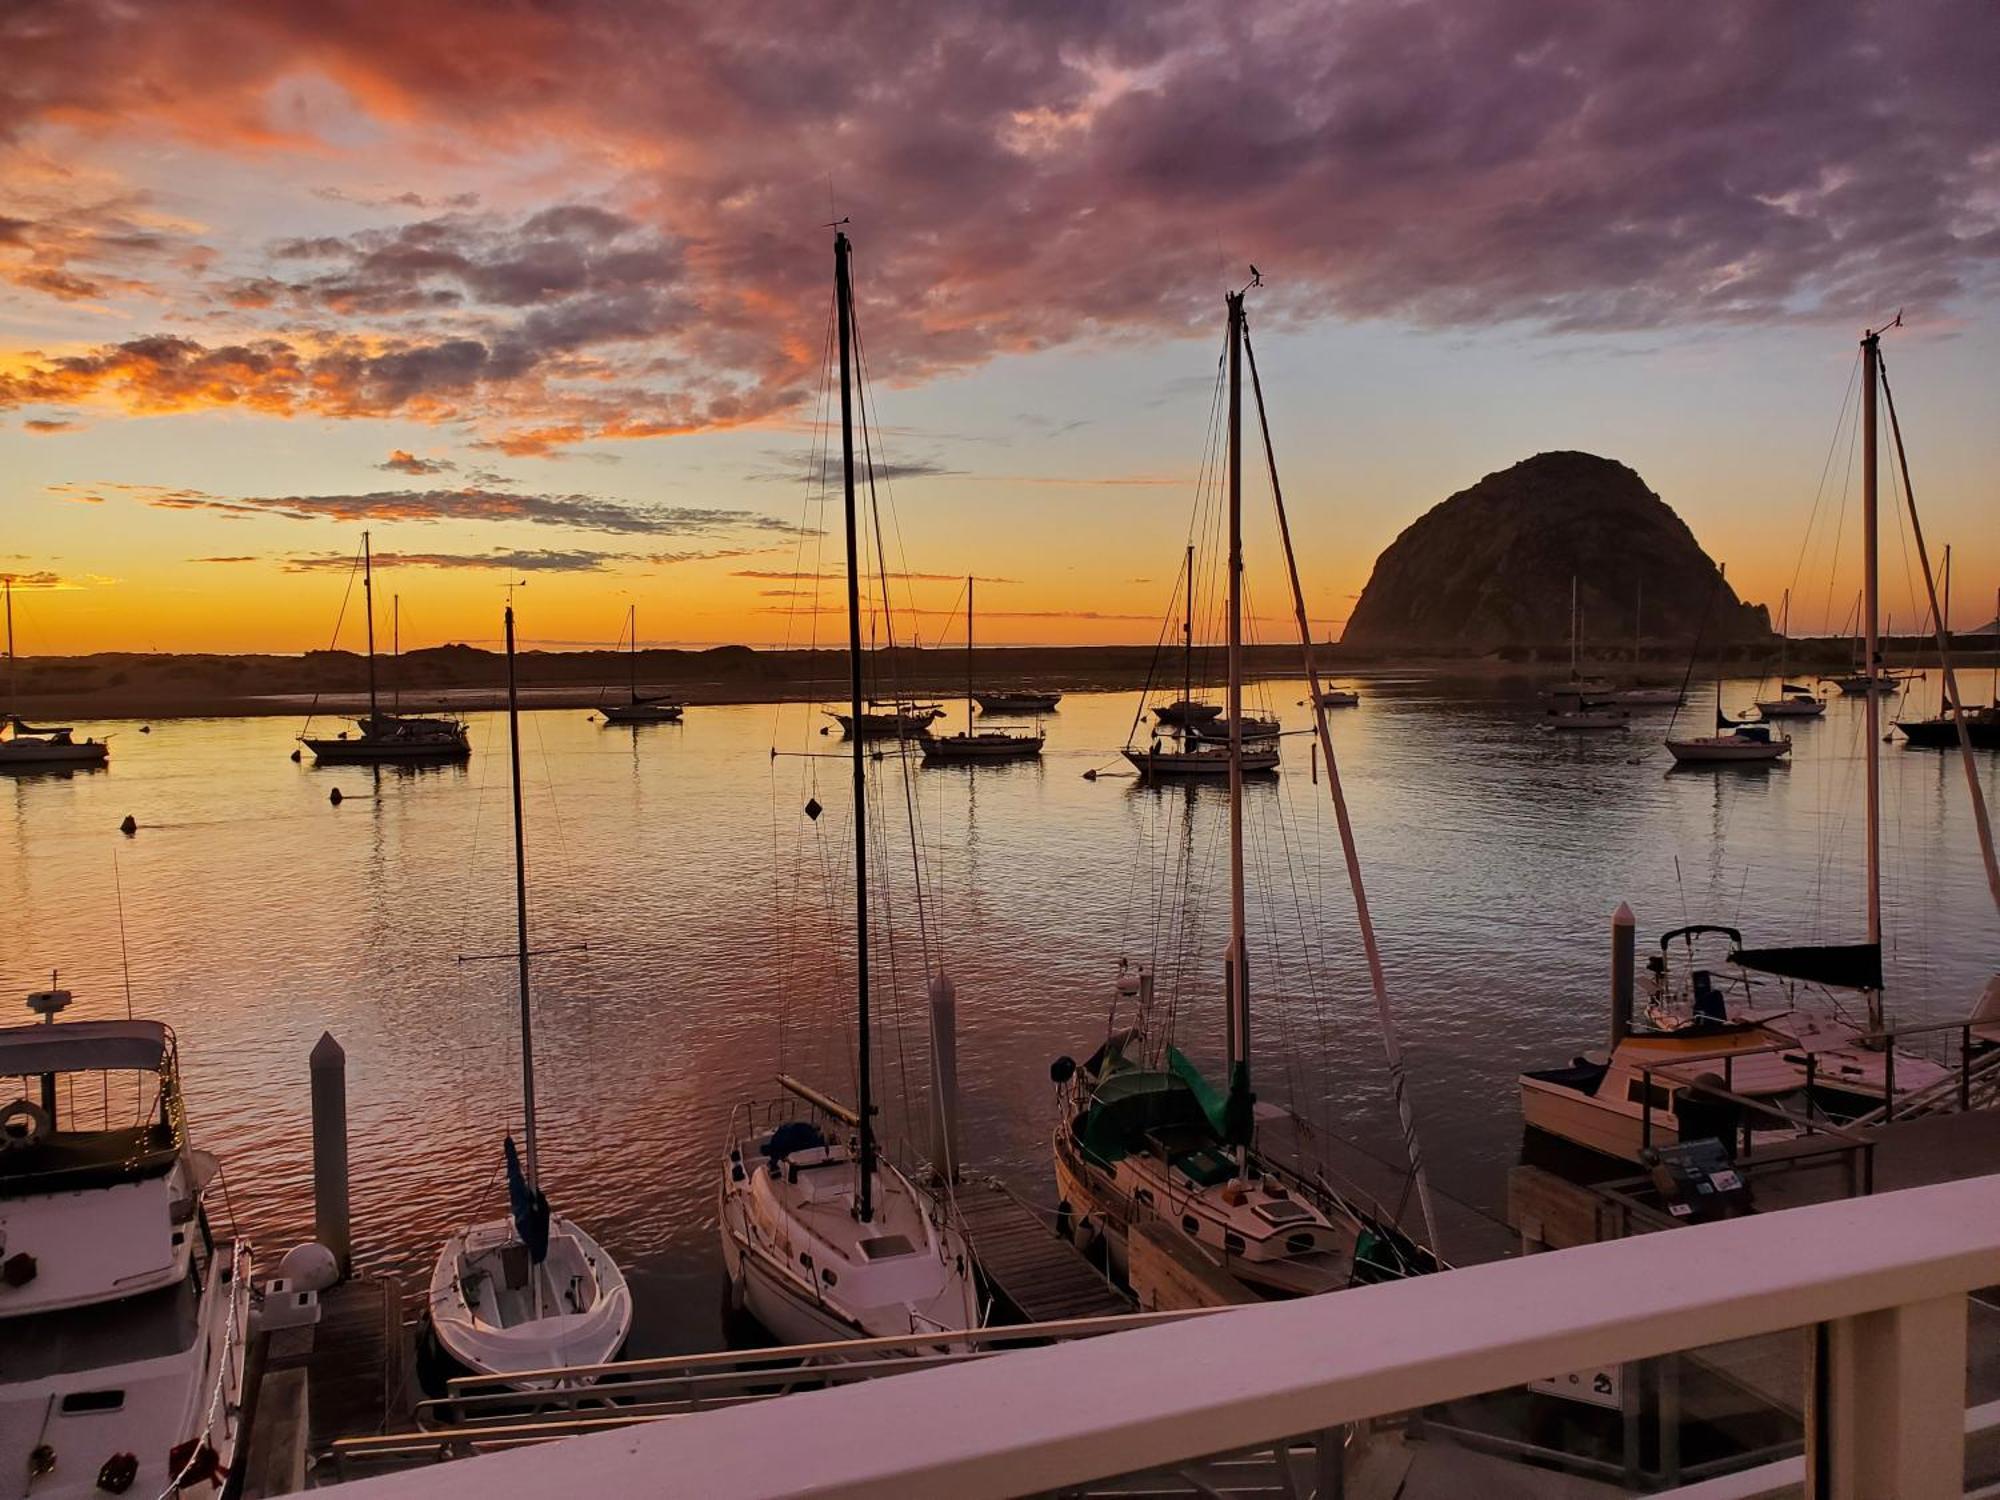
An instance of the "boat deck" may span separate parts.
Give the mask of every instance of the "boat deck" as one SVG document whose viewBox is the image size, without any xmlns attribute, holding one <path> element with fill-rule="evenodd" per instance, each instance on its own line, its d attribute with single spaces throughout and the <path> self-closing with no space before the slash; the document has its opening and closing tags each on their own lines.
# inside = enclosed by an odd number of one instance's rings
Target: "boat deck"
<svg viewBox="0 0 2000 1500">
<path fill-rule="evenodd" d="M 955 1192 L 955 1203 L 985 1282 L 1025 1321 L 1042 1322 L 1131 1313 L 1132 1304 L 1032 1207 L 990 1179 L 964 1182 Z"/>
</svg>

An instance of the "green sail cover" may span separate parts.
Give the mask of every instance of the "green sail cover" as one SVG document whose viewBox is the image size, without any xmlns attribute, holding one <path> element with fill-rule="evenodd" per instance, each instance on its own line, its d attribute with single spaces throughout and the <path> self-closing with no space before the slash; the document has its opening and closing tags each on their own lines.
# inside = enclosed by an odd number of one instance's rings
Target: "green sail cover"
<svg viewBox="0 0 2000 1500">
<path fill-rule="evenodd" d="M 1234 1143 L 1229 1127 L 1230 1117 L 1229 1099 L 1206 1080 L 1194 1063 L 1176 1048 L 1168 1047 L 1167 1058 L 1171 1073 L 1183 1082 L 1198 1101 L 1211 1128 L 1224 1141 Z"/>
</svg>

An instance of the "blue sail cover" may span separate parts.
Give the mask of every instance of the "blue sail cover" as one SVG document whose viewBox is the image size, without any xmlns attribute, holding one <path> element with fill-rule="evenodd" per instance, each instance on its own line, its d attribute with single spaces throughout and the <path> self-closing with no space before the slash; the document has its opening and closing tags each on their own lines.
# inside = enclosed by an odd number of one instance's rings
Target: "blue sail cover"
<svg viewBox="0 0 2000 1500">
<path fill-rule="evenodd" d="M 551 1213 L 546 1198 L 539 1189 L 528 1185 L 514 1140 L 509 1134 L 504 1141 L 504 1147 L 510 1206 L 517 1233 L 528 1250 L 533 1263 L 540 1264 L 545 1260 L 548 1251 Z"/>
</svg>

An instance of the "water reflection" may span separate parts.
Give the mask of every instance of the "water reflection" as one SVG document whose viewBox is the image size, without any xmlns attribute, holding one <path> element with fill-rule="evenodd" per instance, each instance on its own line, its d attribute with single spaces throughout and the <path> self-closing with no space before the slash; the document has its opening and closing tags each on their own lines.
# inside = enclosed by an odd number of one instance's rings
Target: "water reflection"
<svg viewBox="0 0 2000 1500">
<path fill-rule="evenodd" d="M 122 749 L 117 774 L 7 782 L 0 831 L 0 985 L 18 997 L 60 967 L 82 1017 L 123 1014 L 114 853 L 139 1008 L 176 1024 L 197 1137 L 225 1158 L 230 1205 L 267 1250 L 310 1234 L 305 1056 L 324 1028 L 348 1048 L 357 1248 L 364 1265 L 418 1278 L 450 1226 L 499 1201 L 498 1140 L 520 1108 L 510 966 L 456 960 L 512 947 L 505 735 L 496 716 L 474 715 L 474 758 L 462 766 L 316 769 L 289 761 L 290 728 L 275 720 L 168 720 Z M 850 1079 L 844 885 L 848 764 L 805 704 L 696 709 L 671 736 L 650 725 L 609 730 L 578 709 L 524 715 L 531 912 L 537 957 L 537 1054 L 548 1188 L 557 1207 L 599 1230 L 639 1297 L 636 1353 L 716 1342 L 722 1325 L 711 1201 L 730 1100 L 761 1089 L 782 1062 L 838 1088 Z M 1330 716 L 1407 1051 L 1419 1121 L 1442 1188 L 1496 1206 L 1519 1139 L 1513 1076 L 1601 1043 L 1607 912 L 1628 899 L 1648 932 L 1695 920 L 1726 920 L 1769 942 L 1849 939 L 1861 927 L 1861 704 L 1850 699 L 1797 731 L 1789 769 L 1665 775 L 1667 709 L 1635 710 L 1630 733 L 1574 744 L 1544 733 L 1531 684 L 1404 675 L 1362 680 L 1363 704 Z M 1211 1066 L 1222 1050 L 1223 784 L 1156 785 L 1084 772 L 1115 762 L 1138 704 L 1125 693 L 1066 696 L 1041 762 L 919 771 L 895 754 L 869 764 L 882 814 L 882 889 L 905 936 L 916 885 L 903 808 L 916 808 L 929 915 L 958 989 L 964 1131 L 976 1162 L 1047 1196 L 1048 1061 L 1100 1036 L 1120 958 L 1153 961 L 1189 1053 Z M 1282 774 L 1250 787 L 1252 928 L 1261 1093 L 1388 1153 L 1397 1139 L 1326 788 L 1293 738 Z M 1991 931 L 1957 758 L 1883 747 L 1890 1009 L 1910 1022 L 1962 1013 L 1993 961 L 1967 934 Z M 920 1140 L 924 1043 L 921 965 L 912 942 L 883 976 L 885 1133 Z M 1303 683 L 1282 682 L 1260 695 L 1298 729 Z M 2000 758 L 1983 757 L 1988 799 L 2000 802 Z M 817 828 L 800 813 L 810 795 L 827 809 Z"/>
</svg>

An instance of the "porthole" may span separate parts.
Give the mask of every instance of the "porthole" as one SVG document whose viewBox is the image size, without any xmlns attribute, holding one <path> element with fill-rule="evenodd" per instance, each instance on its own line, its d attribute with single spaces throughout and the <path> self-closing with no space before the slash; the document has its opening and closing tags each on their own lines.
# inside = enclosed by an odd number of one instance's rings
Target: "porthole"
<svg viewBox="0 0 2000 1500">
<path fill-rule="evenodd" d="M 1200 1222 L 1194 1215 L 1185 1215 L 1181 1222 L 1184 1231 L 1191 1235 L 1198 1236 L 1200 1231 Z"/>
<path fill-rule="evenodd" d="M 1226 1254 L 1241 1255 L 1245 1249 L 1245 1242 L 1241 1236 L 1233 1232 L 1225 1232 L 1223 1239 L 1223 1244 Z"/>
</svg>

